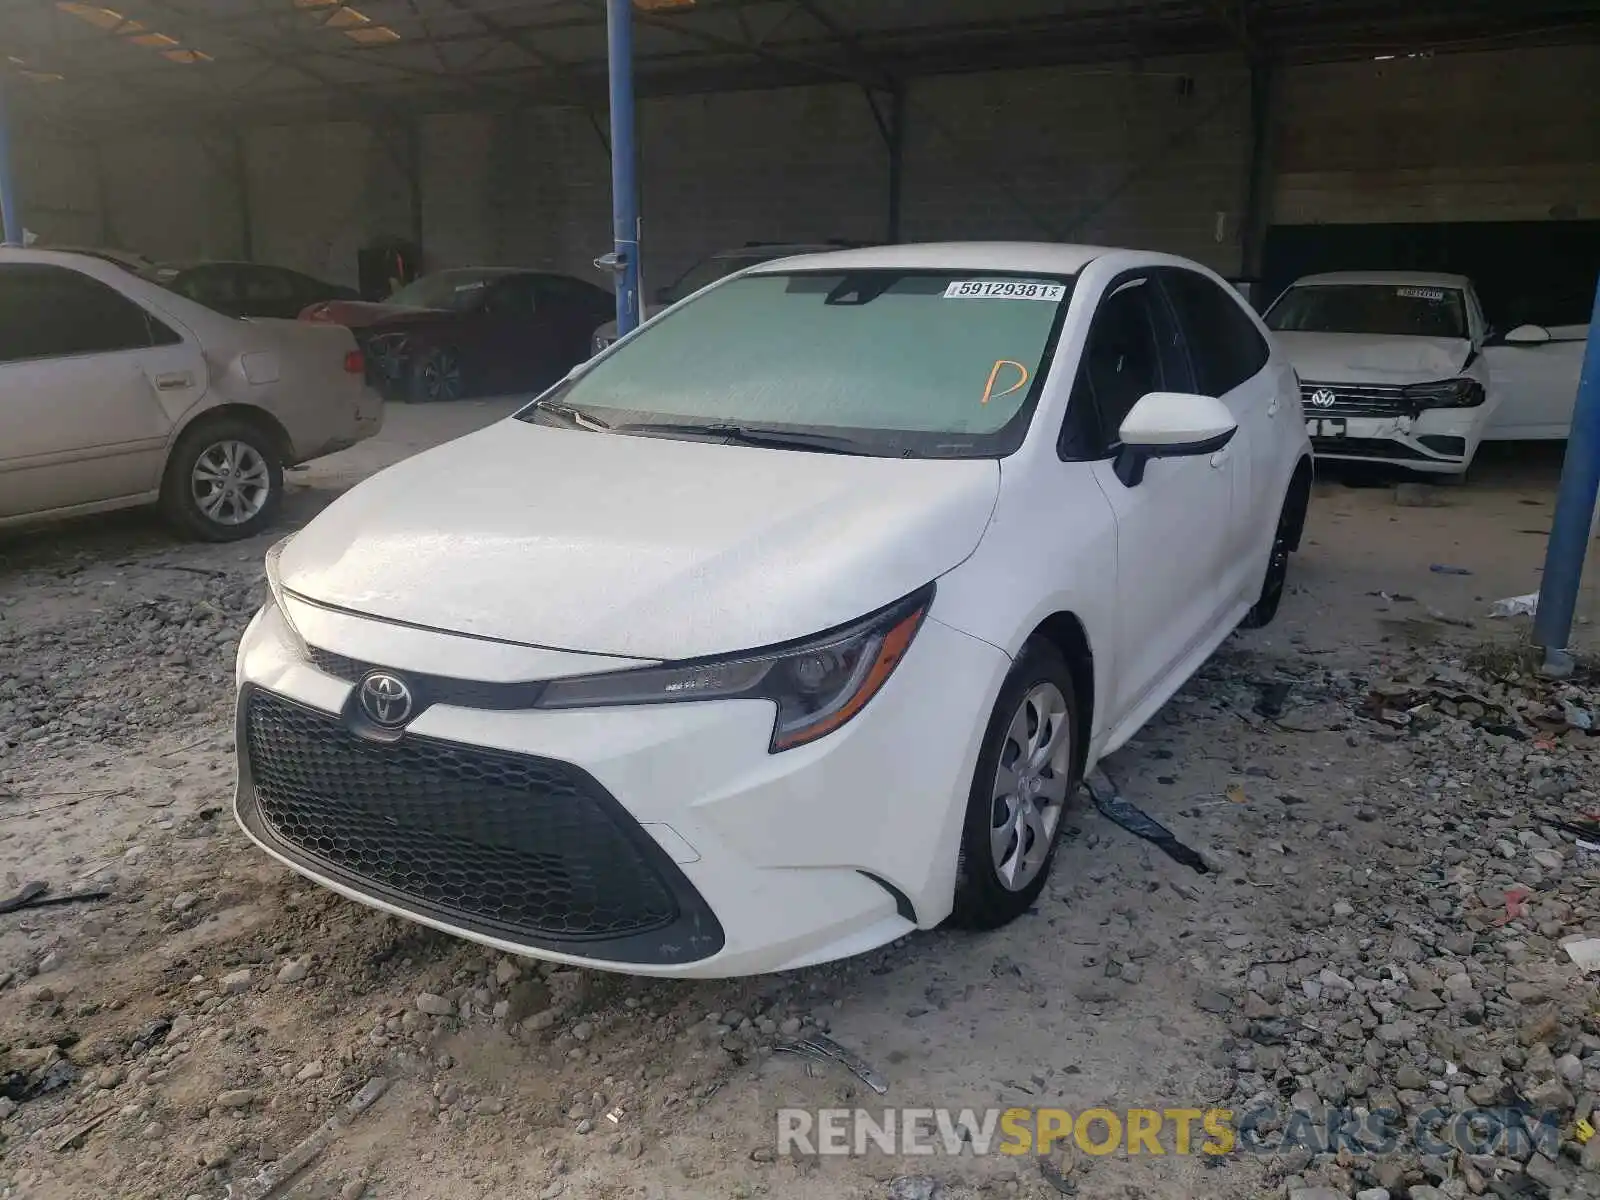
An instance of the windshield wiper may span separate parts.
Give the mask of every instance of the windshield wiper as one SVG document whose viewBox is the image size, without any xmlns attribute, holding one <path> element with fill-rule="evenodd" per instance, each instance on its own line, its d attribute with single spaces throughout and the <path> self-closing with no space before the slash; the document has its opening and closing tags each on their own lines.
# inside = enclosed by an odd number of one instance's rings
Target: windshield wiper
<svg viewBox="0 0 1600 1200">
<path fill-rule="evenodd" d="M 729 423 L 638 423 L 616 427 L 617 431 L 626 433 L 669 434 L 677 433 L 699 435 L 734 443 L 758 447 L 805 450 L 814 452 L 866 456 L 872 453 L 853 440 L 829 435 L 764 429 L 756 429 Z"/>
<path fill-rule="evenodd" d="M 567 419 L 580 427 L 599 432 L 610 431 L 613 427 L 605 422 L 580 409 L 553 399 L 541 399 L 534 402 L 533 407 L 537 410 L 541 410 Z"/>
</svg>

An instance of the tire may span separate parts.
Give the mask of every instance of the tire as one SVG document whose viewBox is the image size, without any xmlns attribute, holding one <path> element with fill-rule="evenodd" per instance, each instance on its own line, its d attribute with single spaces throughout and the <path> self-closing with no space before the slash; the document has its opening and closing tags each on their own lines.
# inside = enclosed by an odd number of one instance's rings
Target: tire
<svg viewBox="0 0 1600 1200">
<path fill-rule="evenodd" d="M 441 347 L 414 355 L 411 368 L 409 392 L 412 400 L 422 402 L 452 402 L 462 399 L 465 394 L 464 377 L 459 353 L 450 347 Z"/>
<path fill-rule="evenodd" d="M 1256 601 L 1239 623 L 1239 629 L 1256 629 L 1265 627 L 1274 619 L 1280 606 L 1287 578 L 1289 558 L 1294 537 L 1291 499 L 1286 498 L 1275 531 L 1268 564 L 1261 591 Z"/>
<path fill-rule="evenodd" d="M 277 438 L 262 424 L 236 415 L 202 418 L 182 434 L 168 460 L 159 502 L 165 517 L 181 531 L 200 540 L 223 542 L 253 537 L 273 522 L 281 505 L 283 490 L 283 466 Z"/>
<path fill-rule="evenodd" d="M 1051 870 L 1064 817 L 1078 785 L 1078 707 L 1069 667 L 1055 648 L 1045 641 L 1030 642 L 1007 676 L 990 717 L 976 767 L 963 826 L 951 926 L 983 930 L 1001 927 L 1025 913 L 1041 894 Z M 1048 752 L 1041 770 L 1016 773 L 1010 769 L 1043 734 Z"/>
</svg>

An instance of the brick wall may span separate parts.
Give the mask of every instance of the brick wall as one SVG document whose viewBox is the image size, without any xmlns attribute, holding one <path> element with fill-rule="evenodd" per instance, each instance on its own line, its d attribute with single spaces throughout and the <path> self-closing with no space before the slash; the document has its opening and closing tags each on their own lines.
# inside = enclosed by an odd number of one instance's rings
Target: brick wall
<svg viewBox="0 0 1600 1200">
<path fill-rule="evenodd" d="M 1477 221 L 1600 218 L 1600 45 L 1584 45 L 1298 67 L 1285 75 L 1280 96 L 1274 219 L 1280 223 Z"/>
</svg>

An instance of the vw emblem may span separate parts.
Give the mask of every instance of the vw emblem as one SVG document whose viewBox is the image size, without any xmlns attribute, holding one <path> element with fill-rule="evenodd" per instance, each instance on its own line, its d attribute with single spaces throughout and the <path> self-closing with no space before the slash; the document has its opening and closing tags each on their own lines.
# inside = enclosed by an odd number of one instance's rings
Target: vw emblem
<svg viewBox="0 0 1600 1200">
<path fill-rule="evenodd" d="M 412 693 L 406 684 L 396 676 L 383 672 L 373 672 L 364 677 L 360 684 L 360 703 L 365 715 L 378 726 L 391 729 L 401 727 L 411 716 L 414 704 Z"/>
<path fill-rule="evenodd" d="M 1336 403 L 1336 395 L 1332 390 L 1324 388 L 1314 391 L 1310 398 L 1310 404 L 1320 408 L 1330 408 Z"/>
</svg>

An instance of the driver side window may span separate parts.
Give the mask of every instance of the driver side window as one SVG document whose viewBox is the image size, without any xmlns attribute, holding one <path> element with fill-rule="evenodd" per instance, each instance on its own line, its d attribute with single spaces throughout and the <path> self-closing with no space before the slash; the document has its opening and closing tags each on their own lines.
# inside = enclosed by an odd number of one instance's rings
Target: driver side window
<svg viewBox="0 0 1600 1200">
<path fill-rule="evenodd" d="M 1069 406 L 1069 424 L 1075 411 L 1081 451 L 1098 458 L 1117 447 L 1120 426 L 1137 401 L 1152 391 L 1192 391 L 1192 381 L 1178 334 L 1162 293 L 1151 275 L 1140 274 L 1115 281 L 1095 313 L 1081 358 Z"/>
</svg>

